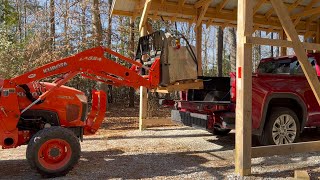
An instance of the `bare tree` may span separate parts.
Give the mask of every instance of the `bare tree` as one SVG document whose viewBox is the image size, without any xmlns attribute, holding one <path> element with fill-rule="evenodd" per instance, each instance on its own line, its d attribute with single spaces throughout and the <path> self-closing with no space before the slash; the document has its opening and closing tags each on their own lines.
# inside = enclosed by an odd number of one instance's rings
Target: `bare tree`
<svg viewBox="0 0 320 180">
<path fill-rule="evenodd" d="M 71 48 L 69 46 L 69 39 L 68 32 L 69 26 L 68 22 L 69 18 L 69 0 L 65 0 L 64 16 L 64 39 L 65 39 L 64 41 L 65 55 L 68 55 L 69 50 L 67 49 Z"/>
<path fill-rule="evenodd" d="M 55 48 L 55 2 L 54 0 L 50 0 L 50 48 L 52 52 Z"/>
<path fill-rule="evenodd" d="M 134 58 L 135 54 L 134 56 L 135 45 L 134 47 L 135 40 L 134 42 L 135 38 L 134 27 L 135 25 L 134 20 L 132 17 L 130 20 L 130 48 L 129 48 L 131 53 L 130 57 Z M 135 92 L 134 88 L 130 87 L 129 94 L 129 107 L 134 107 L 134 98 Z"/>
<path fill-rule="evenodd" d="M 274 46 L 271 46 L 270 49 L 270 57 L 274 57 Z M 274 39 L 274 33 L 272 32 L 270 32 L 270 39 Z"/>
<path fill-rule="evenodd" d="M 94 45 L 97 46 L 102 45 L 102 27 L 100 15 L 100 11 L 99 8 L 100 4 L 99 0 L 93 0 L 92 11 L 93 16 L 92 17 L 93 25 L 94 41 Z"/>
<path fill-rule="evenodd" d="M 261 46 L 259 45 L 254 45 L 253 48 L 253 63 L 252 70 L 255 71 L 258 63 L 260 61 L 261 57 Z M 254 35 L 256 36 L 254 37 L 261 37 L 261 31 L 257 31 L 259 30 L 255 31 Z"/>
<path fill-rule="evenodd" d="M 112 34 L 112 19 L 111 14 L 112 4 L 112 0 L 108 0 L 108 25 L 107 34 L 106 38 L 107 36 L 106 44 L 107 42 L 106 46 L 109 48 L 111 48 Z M 108 87 L 109 92 L 108 90 L 109 96 L 108 102 L 112 103 L 114 102 L 113 95 L 113 88 L 110 84 Z M 111 56 L 108 56 L 108 58 L 111 58 Z"/>
<path fill-rule="evenodd" d="M 231 72 L 235 72 L 236 70 L 236 32 L 235 28 L 228 28 L 228 43 L 230 47 L 229 46 L 230 56 Z"/>
<path fill-rule="evenodd" d="M 223 58 L 222 60 L 223 56 L 223 35 L 224 33 L 222 27 L 219 26 L 217 30 L 217 36 L 216 34 L 217 44 L 217 60 L 218 76 L 221 77 L 222 75 L 222 64 Z"/>
</svg>

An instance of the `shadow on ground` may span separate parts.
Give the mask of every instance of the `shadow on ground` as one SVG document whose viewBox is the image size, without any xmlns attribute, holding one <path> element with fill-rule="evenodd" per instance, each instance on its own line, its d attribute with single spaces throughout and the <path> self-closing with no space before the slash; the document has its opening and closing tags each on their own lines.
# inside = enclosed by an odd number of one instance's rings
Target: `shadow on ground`
<svg viewBox="0 0 320 180">
<path fill-rule="evenodd" d="M 140 154 L 130 155 L 121 153 L 121 150 L 116 149 L 111 151 L 83 152 L 82 156 L 85 160 L 80 163 L 77 169 L 86 169 L 96 174 L 96 178 L 107 178 L 105 179 L 114 178 L 133 179 L 161 177 L 185 175 L 191 174 L 197 172 L 204 172 L 208 173 L 213 177 L 220 179 L 224 177 L 222 173 L 233 168 L 232 166 L 211 168 L 213 167 L 206 167 L 201 165 L 209 161 L 206 158 L 196 155 L 192 152 L 166 153 L 160 153 Z M 75 170 L 72 174 L 80 175 L 82 178 L 88 175 L 84 172 Z M 96 164 L 101 165 L 98 168 Z"/>
</svg>

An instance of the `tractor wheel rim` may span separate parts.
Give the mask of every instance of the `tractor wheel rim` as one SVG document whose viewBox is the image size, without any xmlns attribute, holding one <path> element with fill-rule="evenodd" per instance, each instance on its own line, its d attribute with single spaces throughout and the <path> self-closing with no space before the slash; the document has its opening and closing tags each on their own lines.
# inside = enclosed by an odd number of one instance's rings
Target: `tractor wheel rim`
<svg viewBox="0 0 320 180">
<path fill-rule="evenodd" d="M 297 131 L 297 127 L 296 123 L 294 119 L 291 115 L 287 114 L 283 114 L 278 117 L 274 123 L 272 129 L 272 136 L 273 140 L 276 145 L 293 143 L 296 137 Z"/>
<path fill-rule="evenodd" d="M 38 152 L 38 159 L 40 164 L 45 168 L 51 170 L 56 170 L 62 168 L 66 165 L 67 165 L 71 158 L 72 152 L 70 144 L 64 140 L 60 139 L 51 139 L 42 144 Z"/>
</svg>

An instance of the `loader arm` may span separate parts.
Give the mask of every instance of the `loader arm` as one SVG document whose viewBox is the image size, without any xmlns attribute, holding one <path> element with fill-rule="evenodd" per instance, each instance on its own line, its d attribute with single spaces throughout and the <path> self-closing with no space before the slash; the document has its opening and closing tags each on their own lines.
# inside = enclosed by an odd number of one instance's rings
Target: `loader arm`
<svg viewBox="0 0 320 180">
<path fill-rule="evenodd" d="M 85 77 L 93 76 L 98 78 L 95 80 L 104 81 L 103 79 L 110 81 L 111 84 L 119 86 L 128 86 L 136 88 L 140 86 L 144 86 L 148 88 L 153 88 L 158 86 L 159 72 L 159 68 L 154 67 L 153 69 L 144 66 L 140 63 L 124 56 L 107 48 L 103 47 L 97 47 L 82 52 L 73 56 L 56 61 L 35 69 L 29 72 L 14 78 L 10 79 L 10 83 L 17 85 L 26 84 L 35 81 L 61 74 L 66 74 L 65 78 L 72 73 L 77 72 Z M 136 72 L 132 69 L 130 69 L 116 62 L 105 57 L 105 53 L 110 54 L 137 67 L 144 68 L 149 70 L 149 78 L 145 78 L 141 76 Z M 149 79 L 153 79 L 153 81 L 149 81 Z M 156 64 L 160 61 L 154 63 Z"/>
<path fill-rule="evenodd" d="M 13 139 L 14 143 L 9 146 L 2 146 L 6 148 L 16 147 L 18 140 L 18 133 L 17 124 L 21 114 L 29 109 L 40 101 L 43 100 L 61 86 L 77 75 L 78 75 L 108 84 L 116 86 L 127 86 L 135 88 L 142 86 L 149 88 L 153 88 L 157 87 L 160 81 L 160 59 L 158 58 L 150 68 L 143 66 L 142 64 L 131 59 L 123 56 L 116 52 L 104 47 L 96 47 L 66 58 L 50 63 L 19 76 L 9 79 L 4 80 L 3 85 L 1 88 L 0 105 L 0 141 L 3 142 L 7 139 Z M 19 105 L 16 87 L 33 82 L 37 82 L 43 79 L 56 76 L 57 75 L 63 75 L 62 77 L 53 81 L 56 85 L 42 93 L 39 97 L 28 106 L 22 110 L 19 109 Z M 106 101 L 106 95 L 101 92 L 94 92 L 94 110 L 93 114 L 89 114 L 85 127 L 85 131 L 89 134 L 94 133 L 101 124 L 103 120 L 106 107 L 102 104 Z M 105 57 L 105 54 L 113 55 L 121 60 L 129 63 L 134 67 L 144 68 L 148 72 L 148 76 L 142 76 L 133 68 L 128 68 L 116 62 Z M 92 117 L 96 114 L 96 118 Z"/>
</svg>

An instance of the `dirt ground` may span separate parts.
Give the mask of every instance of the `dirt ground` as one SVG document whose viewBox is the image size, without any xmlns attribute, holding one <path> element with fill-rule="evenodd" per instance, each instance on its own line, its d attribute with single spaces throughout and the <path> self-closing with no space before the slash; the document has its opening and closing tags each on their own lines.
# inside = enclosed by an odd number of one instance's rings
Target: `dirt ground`
<svg viewBox="0 0 320 180">
<path fill-rule="evenodd" d="M 142 132 L 138 131 L 138 108 L 119 108 L 119 106 L 111 106 L 104 124 L 97 135 L 85 137 L 82 147 L 82 155 L 79 163 L 67 176 L 57 179 L 240 179 L 234 175 L 233 156 L 234 142 L 235 144 L 234 131 L 227 136 L 222 137 L 214 136 L 206 131 L 178 125 L 174 126 L 152 127 Z M 320 158 L 319 153 L 304 153 L 284 156 L 278 156 L 263 158 L 256 158 L 251 161 L 253 165 L 252 170 L 253 175 L 245 179 L 290 179 L 293 175 L 295 169 L 307 170 L 314 180 L 320 178 Z M 30 169 L 25 157 L 26 145 L 18 148 L 9 150 L 0 150 L 0 179 L 36 179 L 41 178 L 38 174 Z M 302 141 L 316 140 L 320 138 L 320 132 L 315 129 L 309 129 L 302 136 Z M 169 115 L 169 110 L 157 110 L 157 116 L 161 115 L 165 116 Z M 254 140 L 253 145 L 257 145 Z"/>
</svg>

